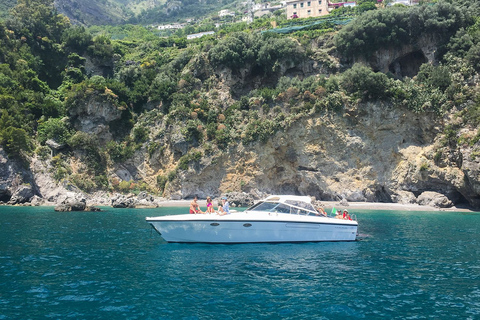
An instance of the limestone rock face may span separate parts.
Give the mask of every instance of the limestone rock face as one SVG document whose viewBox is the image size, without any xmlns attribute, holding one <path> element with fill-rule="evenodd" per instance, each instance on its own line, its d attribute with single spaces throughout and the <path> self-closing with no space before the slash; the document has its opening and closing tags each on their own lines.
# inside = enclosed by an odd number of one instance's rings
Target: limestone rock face
<svg viewBox="0 0 480 320">
<path fill-rule="evenodd" d="M 447 208 L 452 206 L 453 204 L 445 195 L 435 192 L 430 191 L 426 191 L 419 195 L 418 199 L 418 203 L 421 205 L 427 205 L 440 208 Z"/>
<path fill-rule="evenodd" d="M 350 201 L 393 202 L 409 204 L 419 202 L 418 196 L 425 192 L 436 192 L 435 201 L 426 201 L 422 196 L 422 203 L 433 205 L 437 207 L 447 207 L 462 201 L 478 207 L 477 203 L 480 174 L 478 160 L 451 161 L 446 164 L 439 164 L 435 157 L 437 150 L 436 143 L 443 127 L 427 114 L 418 114 L 379 103 L 365 103 L 347 109 L 342 117 L 333 117 L 326 115 L 300 121 L 287 130 L 278 132 L 265 143 L 257 142 L 246 145 L 241 144 L 227 152 L 204 156 L 197 164 L 190 164 L 188 170 L 178 172 L 177 179 L 167 184 L 165 196 L 177 199 L 188 198 L 194 195 L 204 198 L 209 195 L 214 197 L 235 192 L 252 193 L 256 190 L 266 194 L 295 194 L 312 196 L 319 200 Z M 461 151 L 460 157 L 471 159 L 467 149 Z"/>
<path fill-rule="evenodd" d="M 181 128 L 169 128 L 161 123 L 157 126 L 162 132 L 156 151 L 148 153 L 144 145 L 126 162 L 109 166 L 109 177 L 132 182 L 143 181 L 153 188 L 157 186 L 157 176 L 162 175 L 165 180 L 164 197 L 175 200 L 191 198 L 196 195 L 200 198 L 227 196 L 232 206 L 247 206 L 269 194 L 292 194 L 313 196 L 319 201 L 374 202 L 416 203 L 443 208 L 462 203 L 466 203 L 480 209 L 480 160 L 478 156 L 479 142 L 472 146 L 466 145 L 451 149 L 442 145 L 443 119 L 425 114 L 418 114 L 383 103 L 362 103 L 346 106 L 338 113 L 320 113 L 295 121 L 290 127 L 278 131 L 263 142 L 233 144 L 225 149 L 204 150 L 196 141 L 187 141 L 181 133 Z M 116 207 L 154 207 L 160 205 L 157 200 L 145 192 L 135 196 L 113 195 L 84 195 L 66 179 L 59 181 L 53 179 L 54 166 L 51 162 L 32 157 L 30 165 L 31 181 L 28 172 L 24 172 L 0 150 L 0 201 L 8 202 L 14 194 L 18 195 L 17 202 L 30 197 L 37 203 L 43 203 L 40 199 L 64 205 L 80 202 L 81 198 Z M 84 113 L 78 113 L 78 125 L 86 130 L 95 127 L 94 123 L 107 123 L 118 116 L 115 110 L 109 113 L 110 106 L 99 106 L 96 112 L 86 106 Z M 193 151 L 201 153 L 201 158 L 188 162 L 186 169 L 178 167 L 179 159 Z M 478 133 L 478 128 L 463 128 L 460 134 L 476 137 Z M 31 191 L 20 186 L 32 185 Z M 70 210 L 74 206 L 63 206 Z M 70 166 L 77 165 L 71 160 Z"/>
<path fill-rule="evenodd" d="M 30 204 L 33 206 L 39 206 L 44 204 L 45 203 L 44 199 L 38 196 L 39 195 L 34 195 L 30 200 Z"/>
<path fill-rule="evenodd" d="M 54 179 L 51 173 L 54 169 L 53 164 L 49 161 L 43 161 L 34 156 L 31 160 L 30 165 L 30 171 L 33 177 L 33 183 L 38 190 L 37 195 L 42 199 L 43 199 L 42 203 L 47 202 L 51 204 L 58 204 L 65 200 L 68 195 L 72 192 L 72 186 L 66 184 L 66 181 L 59 182 Z"/>
<path fill-rule="evenodd" d="M 13 194 L 8 204 L 13 204 L 11 205 L 18 204 L 22 204 L 30 201 L 30 199 L 34 196 L 34 192 L 33 188 L 29 185 L 23 185 L 19 187 L 18 187 Z"/>
<path fill-rule="evenodd" d="M 135 202 L 136 202 L 134 198 L 130 196 L 130 197 L 123 195 L 117 194 L 119 195 L 117 195 L 111 199 L 111 203 L 112 207 L 117 208 L 134 208 L 135 206 Z"/>
<path fill-rule="evenodd" d="M 8 160 L 7 156 L 3 149 L 0 148 L 0 201 L 6 202 L 10 200 L 12 193 L 11 187 L 13 183 L 15 172 L 14 167 L 13 169 L 14 164 Z"/>
<path fill-rule="evenodd" d="M 462 195 L 467 198 L 471 205 L 477 208 L 480 208 L 480 159 L 474 155 L 474 149 L 478 150 L 480 146 L 478 141 L 473 147 L 461 149 L 462 159 L 462 163 L 461 168 L 458 169 L 458 178 L 454 180 L 455 184 Z"/>
<path fill-rule="evenodd" d="M 255 202 L 256 200 L 260 200 L 253 195 L 245 192 L 231 192 L 224 195 L 228 199 L 229 203 L 232 207 L 248 207 L 252 206 Z"/>
<path fill-rule="evenodd" d="M 122 111 L 105 97 L 99 96 L 91 97 L 91 98 L 78 102 L 76 108 L 71 108 L 69 111 L 69 115 L 73 123 L 73 125 L 76 130 L 94 134 L 98 139 L 100 145 L 105 145 L 108 141 L 112 140 L 112 135 L 110 131 L 110 122 L 120 119 Z"/>
<path fill-rule="evenodd" d="M 9 159 L 5 151 L 0 147 L 0 201 L 5 203 L 14 204 L 21 204 L 29 201 L 37 193 L 37 189 L 33 181 L 33 177 L 30 171 L 24 169 L 22 165 L 15 160 Z"/>
<path fill-rule="evenodd" d="M 54 209 L 56 211 L 64 212 L 71 211 L 84 211 L 86 208 L 86 198 L 81 194 L 72 192 L 68 192 L 60 197 L 59 200 Z"/>
<path fill-rule="evenodd" d="M 413 192 L 408 191 L 398 190 L 392 195 L 392 199 L 395 203 L 408 204 L 413 204 L 417 203 L 417 199 L 414 194 Z"/>
</svg>

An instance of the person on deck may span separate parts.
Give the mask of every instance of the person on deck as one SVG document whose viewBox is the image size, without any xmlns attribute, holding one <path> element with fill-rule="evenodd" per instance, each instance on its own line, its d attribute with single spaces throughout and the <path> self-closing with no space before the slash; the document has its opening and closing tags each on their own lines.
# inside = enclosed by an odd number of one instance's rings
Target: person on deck
<svg viewBox="0 0 480 320">
<path fill-rule="evenodd" d="M 230 214 L 229 207 L 229 203 L 226 197 L 222 197 L 222 206 L 219 206 L 218 211 L 220 212 L 217 214 L 221 215 L 225 215 Z"/>
<path fill-rule="evenodd" d="M 327 214 L 325 210 L 321 207 L 316 210 L 318 211 L 317 215 L 322 216 L 328 217 L 327 216 Z"/>
<path fill-rule="evenodd" d="M 197 202 L 197 196 L 194 196 L 194 198 L 191 202 L 190 204 L 190 208 L 189 213 L 192 214 L 203 213 L 200 209 L 200 208 Z"/>
<path fill-rule="evenodd" d="M 348 220 L 352 220 L 348 212 L 349 211 L 345 209 L 343 212 L 343 219 Z"/>
<path fill-rule="evenodd" d="M 207 209 L 205 213 L 210 213 L 208 214 L 215 213 L 215 211 L 213 205 L 212 200 L 210 196 L 207 196 L 206 202 L 207 204 Z"/>
</svg>

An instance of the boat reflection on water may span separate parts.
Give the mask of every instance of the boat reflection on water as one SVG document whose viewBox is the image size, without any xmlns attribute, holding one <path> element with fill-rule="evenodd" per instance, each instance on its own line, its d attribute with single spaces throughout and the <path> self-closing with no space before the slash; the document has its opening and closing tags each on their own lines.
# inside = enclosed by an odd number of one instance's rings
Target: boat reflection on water
<svg viewBox="0 0 480 320">
<path fill-rule="evenodd" d="M 310 197 L 286 195 L 273 195 L 257 203 L 243 212 L 233 212 L 227 215 L 205 214 L 187 214 L 152 217 L 147 217 L 146 221 L 168 242 L 209 243 L 240 243 L 297 242 L 346 241 L 356 241 L 358 221 L 337 219 L 322 215 L 312 206 Z"/>
</svg>

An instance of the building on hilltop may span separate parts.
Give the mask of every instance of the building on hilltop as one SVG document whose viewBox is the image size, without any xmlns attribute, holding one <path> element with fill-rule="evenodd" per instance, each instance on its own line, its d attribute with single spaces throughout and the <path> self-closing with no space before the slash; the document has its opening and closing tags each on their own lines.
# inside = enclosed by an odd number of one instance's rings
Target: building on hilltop
<svg viewBox="0 0 480 320">
<path fill-rule="evenodd" d="M 216 32 L 212 31 L 206 31 L 208 32 L 203 32 L 192 34 L 187 35 L 187 40 L 191 40 L 193 39 L 200 38 L 206 35 L 212 35 Z"/>
<path fill-rule="evenodd" d="M 219 11 L 218 16 L 221 17 L 231 16 L 235 16 L 235 13 L 227 9 L 226 9 Z"/>
<path fill-rule="evenodd" d="M 180 29 L 184 27 L 184 25 L 182 24 L 171 24 L 167 25 L 161 25 L 157 26 L 157 29 L 160 30 L 177 29 Z"/>
<path fill-rule="evenodd" d="M 328 8 L 328 0 L 293 0 L 287 2 L 287 10 L 286 8 L 287 15 L 287 19 L 298 18 L 303 18 L 316 17 L 330 14 L 329 13 Z"/>
<path fill-rule="evenodd" d="M 328 15 L 331 10 L 344 6 L 347 7 L 347 6 L 351 7 L 356 6 L 356 2 L 349 2 L 331 3 L 327 0 L 292 0 L 286 2 L 287 14 L 287 19 L 298 18 L 302 18 L 317 17 L 321 16 Z"/>
<path fill-rule="evenodd" d="M 279 4 L 273 5 L 269 2 L 257 4 L 252 5 L 252 10 L 254 13 L 254 17 L 262 17 L 262 16 L 270 14 L 278 10 L 284 9 L 286 6 L 287 1 L 282 1 L 278 2 L 275 2 Z"/>
<path fill-rule="evenodd" d="M 387 6 L 392 6 L 396 4 L 400 4 L 408 6 L 413 5 L 417 5 L 419 4 L 419 0 L 394 0 L 390 2 L 389 2 Z"/>
</svg>

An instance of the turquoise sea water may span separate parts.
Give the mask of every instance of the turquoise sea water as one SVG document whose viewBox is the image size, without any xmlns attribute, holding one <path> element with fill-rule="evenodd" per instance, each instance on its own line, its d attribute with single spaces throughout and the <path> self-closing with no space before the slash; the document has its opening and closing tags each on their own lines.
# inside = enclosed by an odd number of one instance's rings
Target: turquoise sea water
<svg viewBox="0 0 480 320">
<path fill-rule="evenodd" d="M 168 244 L 145 223 L 144 217 L 185 212 L 186 208 L 137 209 L 116 209 L 106 208 L 105 212 L 56 213 L 52 208 L 0 207 L 0 319 L 264 319 L 480 319 L 480 213 L 372 211 L 357 211 L 362 241 L 346 243 L 260 244 L 217 245 L 197 244 Z"/>
</svg>

